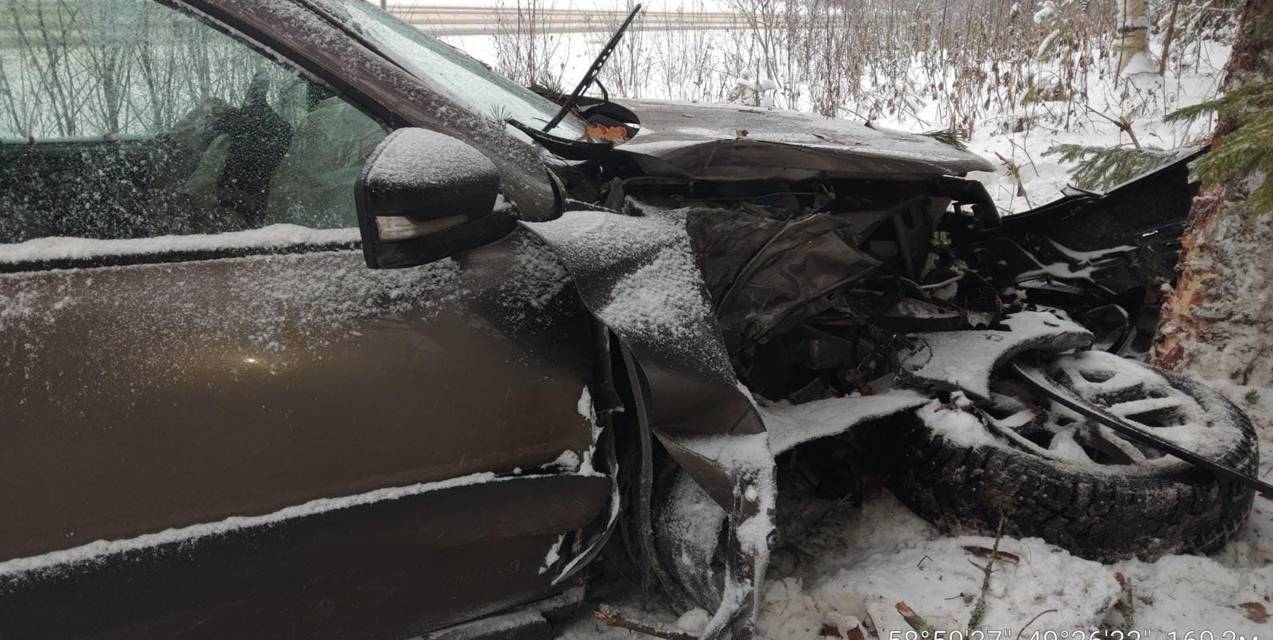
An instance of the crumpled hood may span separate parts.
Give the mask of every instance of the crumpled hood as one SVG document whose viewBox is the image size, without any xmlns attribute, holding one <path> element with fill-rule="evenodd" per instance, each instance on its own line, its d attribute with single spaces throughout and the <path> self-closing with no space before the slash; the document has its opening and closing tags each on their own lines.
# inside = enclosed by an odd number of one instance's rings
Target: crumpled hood
<svg viewBox="0 0 1273 640">
<path fill-rule="evenodd" d="M 897 175 L 962 175 L 972 171 L 994 171 L 994 167 L 981 157 L 926 136 L 868 127 L 857 123 L 810 114 L 733 105 L 708 105 L 655 101 L 624 101 L 622 105 L 632 110 L 641 120 L 641 130 L 632 140 L 616 147 L 616 151 L 632 155 L 648 173 L 710 179 L 801 179 L 824 175 L 851 177 L 900 177 Z"/>
</svg>

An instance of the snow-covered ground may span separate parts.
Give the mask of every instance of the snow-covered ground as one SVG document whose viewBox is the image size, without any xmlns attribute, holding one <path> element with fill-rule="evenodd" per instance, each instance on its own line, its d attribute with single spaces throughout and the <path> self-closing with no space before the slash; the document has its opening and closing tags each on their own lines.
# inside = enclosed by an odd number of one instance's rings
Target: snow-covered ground
<svg viewBox="0 0 1273 640">
<path fill-rule="evenodd" d="M 1153 562 L 1129 561 L 1106 565 L 1078 558 L 1039 539 L 1003 538 L 999 550 L 1020 559 L 995 563 L 982 627 L 988 640 L 1013 640 L 1032 621 L 1020 638 L 1060 640 L 1097 629 L 1125 594 L 1119 578 L 1129 586 L 1133 601 L 1131 626 L 1146 640 L 1214 640 L 1273 637 L 1273 622 L 1265 615 L 1273 611 L 1273 501 L 1257 496 L 1250 520 L 1224 549 L 1210 556 L 1172 555 Z M 860 625 L 868 638 L 901 639 L 912 629 L 897 612 L 896 603 L 905 602 L 937 630 L 964 631 L 981 589 L 984 560 L 966 547 L 991 548 L 994 540 L 977 536 L 945 536 L 906 509 L 887 490 L 879 489 L 859 508 L 843 503 L 830 507 L 799 540 L 775 550 L 760 610 L 759 628 L 765 639 L 792 640 L 857 637 L 849 631 Z M 656 595 L 644 596 L 632 588 L 606 595 L 625 617 L 693 633 L 708 618 L 704 611 L 670 612 Z M 1273 388 L 1231 388 L 1225 392 L 1253 415 L 1261 431 L 1261 451 L 1273 451 Z M 563 640 L 632 639 L 630 631 L 610 628 L 595 619 L 581 619 L 563 632 Z M 1273 462 L 1263 461 L 1261 474 L 1273 477 Z"/>
<path fill-rule="evenodd" d="M 1163 122 L 1163 115 L 1182 107 L 1213 99 L 1216 95 L 1223 68 L 1229 57 L 1231 46 L 1216 42 L 1209 42 L 1199 49 L 1198 66 L 1180 75 L 1139 76 L 1117 87 L 1107 80 L 1096 80 L 1088 87 L 1091 110 L 1067 129 L 1051 127 L 1045 123 L 1021 132 L 1004 131 L 1015 119 L 1027 114 L 998 114 L 976 129 L 967 144 L 970 150 L 990 160 L 999 169 L 994 173 L 975 173 L 971 176 L 985 183 L 1001 209 L 1013 212 L 1027 210 L 1058 198 L 1070 179 L 1071 166 L 1044 152 L 1060 144 L 1112 147 L 1132 147 L 1131 141 L 1110 118 L 1118 119 L 1126 116 L 1141 145 L 1163 149 L 1197 145 L 1205 141 L 1214 123 L 1207 118 L 1187 125 Z M 914 119 L 881 123 L 905 130 L 923 130 Z M 1018 195 L 1017 182 L 1007 169 L 1007 163 L 1018 164 L 1024 195 Z M 1042 111 L 1058 106 L 1042 103 L 1027 111 Z M 1134 109 L 1127 105 L 1139 102 Z"/>
</svg>

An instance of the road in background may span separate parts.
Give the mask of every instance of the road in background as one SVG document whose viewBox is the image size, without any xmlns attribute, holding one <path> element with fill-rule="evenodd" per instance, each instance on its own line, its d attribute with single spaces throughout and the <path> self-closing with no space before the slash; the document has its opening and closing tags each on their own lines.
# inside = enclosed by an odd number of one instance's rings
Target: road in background
<svg viewBox="0 0 1273 640">
<path fill-rule="evenodd" d="M 438 36 L 493 35 L 499 27 L 514 30 L 520 24 L 546 34 L 609 32 L 618 26 L 627 15 L 627 10 L 585 9 L 538 9 L 532 14 L 525 9 L 514 6 L 490 7 L 431 5 L 400 2 L 389 6 L 391 12 L 424 32 Z M 634 26 L 649 31 L 712 30 L 736 30 L 745 28 L 746 24 L 742 16 L 728 12 L 644 10 Z"/>
</svg>

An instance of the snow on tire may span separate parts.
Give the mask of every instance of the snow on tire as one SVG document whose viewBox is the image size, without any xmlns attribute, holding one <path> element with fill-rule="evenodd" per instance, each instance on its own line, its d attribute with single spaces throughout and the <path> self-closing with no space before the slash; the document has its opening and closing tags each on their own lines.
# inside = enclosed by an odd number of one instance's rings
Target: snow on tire
<svg viewBox="0 0 1273 640">
<path fill-rule="evenodd" d="M 951 406 L 937 401 L 907 416 L 889 441 L 893 466 L 890 484 L 897 497 L 915 512 L 944 529 L 994 534 L 1002 516 L 1005 535 L 1039 537 L 1085 558 L 1106 561 L 1135 557 L 1149 560 L 1168 553 L 1205 552 L 1219 548 L 1245 521 L 1253 502 L 1253 490 L 1122 438 L 1113 432 L 1034 394 L 1029 388 L 1004 374 L 993 381 L 991 402 L 975 405 L 957 394 Z M 1043 368 L 1054 381 L 1067 387 L 1077 395 L 1160 435 L 1251 476 L 1259 466 L 1256 434 L 1245 414 L 1218 393 L 1186 378 L 1105 353 L 1083 352 L 1053 358 Z"/>
</svg>

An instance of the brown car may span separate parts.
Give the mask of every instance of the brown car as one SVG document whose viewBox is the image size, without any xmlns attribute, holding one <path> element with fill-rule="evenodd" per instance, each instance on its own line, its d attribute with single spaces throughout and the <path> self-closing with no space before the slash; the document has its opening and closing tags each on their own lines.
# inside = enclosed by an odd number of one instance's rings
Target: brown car
<svg viewBox="0 0 1273 640">
<path fill-rule="evenodd" d="M 753 109 L 585 98 L 608 49 L 573 94 L 551 100 L 521 87 L 360 0 L 10 0 L 0 21 L 0 514 L 0 638 L 362 638 L 543 636 L 581 600 L 588 572 L 613 537 L 677 600 L 720 608 L 706 636 L 746 627 L 751 596 L 762 578 L 784 455 L 808 441 L 841 442 L 849 428 L 891 417 L 904 423 L 879 450 L 896 460 L 951 443 L 922 429 L 915 410 L 937 399 L 1015 414 L 1003 382 L 1009 368 L 1038 387 L 1019 399 L 1045 415 L 1043 393 L 1083 393 L 1064 371 L 1118 370 L 1122 361 L 1034 355 L 1088 348 L 1134 354 L 1152 331 L 1157 285 L 1175 265 L 1171 238 L 1191 195 L 1182 161 L 1111 194 L 1077 193 L 1050 208 L 1002 224 L 982 187 L 960 176 L 989 164 L 939 141 L 809 116 Z M 1159 529 L 1055 529 L 1023 506 L 1008 530 L 1042 536 L 1091 557 L 1181 551 L 1222 543 L 1249 508 L 1252 493 L 1233 480 L 1164 464 L 1137 440 L 1113 442 L 1070 427 L 1065 436 L 1090 462 L 1148 469 L 1131 480 L 1176 498 L 1117 507 L 1137 513 L 1176 506 L 1203 491 L 1216 506 Z M 1120 389 L 1122 403 L 1157 398 L 1159 414 L 1130 426 L 1212 429 L 1220 445 L 1202 453 L 1248 475 L 1256 460 L 1248 423 L 1215 393 L 1170 376 Z M 908 462 L 892 486 L 928 518 L 938 490 L 962 496 L 960 526 L 984 526 L 995 492 L 984 483 L 965 495 L 945 469 Z M 821 431 L 761 417 L 767 402 L 866 398 L 883 407 Z M 1020 477 L 1059 478 L 1047 442 L 1062 435 L 1053 423 L 1035 421 L 1004 436 Z M 953 332 L 977 338 L 978 370 L 937 370 L 934 364 L 968 355 L 940 346 Z M 844 461 L 826 455 L 818 471 L 831 478 Z M 1066 313 L 1028 306 L 1009 288 Z M 1080 234 L 1078 220 L 1100 221 L 1100 233 Z"/>
</svg>

